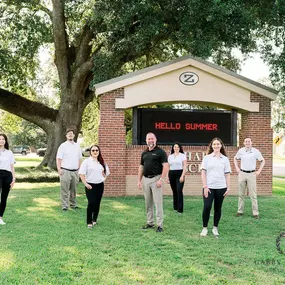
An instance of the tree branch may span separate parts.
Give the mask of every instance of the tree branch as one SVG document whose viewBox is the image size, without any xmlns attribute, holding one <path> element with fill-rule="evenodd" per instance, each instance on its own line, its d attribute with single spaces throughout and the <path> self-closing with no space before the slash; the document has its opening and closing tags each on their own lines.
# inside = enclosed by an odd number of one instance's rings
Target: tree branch
<svg viewBox="0 0 285 285">
<path fill-rule="evenodd" d="M 41 11 L 42 11 L 48 15 L 52 22 L 52 11 L 48 9 L 48 8 L 43 5 L 39 3 L 34 6 L 36 4 L 24 2 L 25 3 L 18 3 L 18 1 L 10 1 L 12 2 L 7 4 L 7 5 L 11 4 L 17 6 L 19 11 L 24 8 L 26 8 L 32 11 L 34 10 Z"/>
<path fill-rule="evenodd" d="M 0 108 L 8 112 L 23 118 L 34 123 L 42 128 L 46 131 L 51 123 L 55 122 L 58 114 L 57 110 L 50 108 L 41 103 L 35 102 L 27 99 L 19 95 L 0 88 Z"/>
<path fill-rule="evenodd" d="M 94 60 L 92 56 L 89 60 L 84 63 L 78 68 L 74 74 L 72 82 L 72 90 L 83 90 L 82 95 L 86 94 L 84 88 L 86 88 L 86 82 L 85 84 L 86 78 L 92 69 L 93 65 L 93 62 Z"/>
<path fill-rule="evenodd" d="M 74 90 L 83 90 L 83 96 L 87 91 L 90 83 L 93 77 L 92 70 L 92 68 L 94 64 L 94 59 L 95 55 L 99 52 L 101 48 L 104 44 L 103 43 L 99 43 L 98 45 L 91 55 L 88 56 L 89 59 L 82 63 L 80 67 L 75 71 L 72 82 L 73 83 L 72 88 Z M 91 51 L 91 46 L 90 49 Z"/>
<path fill-rule="evenodd" d="M 52 22 L 53 18 L 52 11 L 51 11 L 46 7 L 41 4 L 38 4 L 37 6 L 38 10 L 45 12 L 49 17 L 51 20 Z"/>
<path fill-rule="evenodd" d="M 77 49 L 76 60 L 75 64 L 77 67 L 80 66 L 90 58 L 91 54 L 92 44 L 91 46 L 91 41 L 94 37 L 94 33 L 91 30 L 89 25 L 85 25 L 85 27 L 84 27 L 80 38 L 78 47 Z"/>
<path fill-rule="evenodd" d="M 66 94 L 68 88 L 70 76 L 70 69 L 68 59 L 68 37 L 66 31 L 64 11 L 64 1 L 58 0 L 52 0 L 53 4 L 53 20 L 52 22 L 53 26 L 53 30 L 55 49 L 55 64 L 56 64 L 59 76 L 61 88 L 62 93 Z"/>
<path fill-rule="evenodd" d="M 85 98 L 86 106 L 95 98 L 95 94 L 94 90 L 90 90 L 88 89 L 85 94 Z"/>
</svg>

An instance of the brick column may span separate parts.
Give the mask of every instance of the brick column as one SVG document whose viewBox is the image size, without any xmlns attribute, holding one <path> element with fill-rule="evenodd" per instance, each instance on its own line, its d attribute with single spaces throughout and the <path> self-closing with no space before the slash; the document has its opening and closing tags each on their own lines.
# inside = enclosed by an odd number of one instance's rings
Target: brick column
<svg viewBox="0 0 285 285">
<path fill-rule="evenodd" d="M 115 110 L 115 98 L 124 98 L 124 89 L 119 89 L 103 94 L 100 98 L 100 114 L 99 137 L 99 145 L 102 150 L 103 157 L 110 169 L 111 174 L 106 181 L 105 186 L 105 196 L 122 196 L 126 195 L 126 174 L 125 170 L 126 154 L 126 144 L 125 139 L 126 131 L 124 123 L 124 110 Z"/>
<path fill-rule="evenodd" d="M 263 96 L 257 94 L 251 93 L 251 102 L 259 102 L 259 112 L 253 112 L 243 113 L 241 117 L 241 127 L 239 139 L 240 147 L 243 147 L 243 142 L 246 137 L 250 137 L 253 143 L 253 147 L 254 147 L 260 150 L 265 160 L 266 164 L 257 180 L 257 191 L 258 195 L 272 195 L 272 174 L 273 176 L 272 167 L 273 159 L 272 154 L 273 150 L 272 149 L 273 134 L 271 126 L 271 103 L 270 99 Z M 257 161 L 257 168 L 259 164 Z"/>
</svg>

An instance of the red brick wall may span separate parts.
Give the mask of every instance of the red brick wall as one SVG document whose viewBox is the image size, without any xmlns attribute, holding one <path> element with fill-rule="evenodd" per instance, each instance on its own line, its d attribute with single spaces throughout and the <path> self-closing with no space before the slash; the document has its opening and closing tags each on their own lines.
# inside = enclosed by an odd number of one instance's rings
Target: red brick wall
<svg viewBox="0 0 285 285">
<path fill-rule="evenodd" d="M 142 190 L 138 189 L 137 184 L 137 176 L 141 153 L 145 148 L 145 146 L 126 146 L 125 141 L 124 110 L 115 110 L 115 98 L 123 98 L 124 94 L 124 89 L 119 89 L 112 92 L 103 94 L 100 99 L 100 115 L 99 138 L 99 144 L 102 149 L 104 157 L 110 168 L 111 174 L 107 180 L 105 186 L 105 195 L 109 196 L 138 195 L 142 194 Z M 260 113 L 242 113 L 242 123 L 240 133 L 240 142 L 242 142 L 246 136 L 250 136 L 253 141 L 254 147 L 258 148 L 262 153 L 266 161 L 266 165 L 262 173 L 258 179 L 258 195 L 272 195 L 272 131 L 270 125 L 271 113 L 270 100 L 262 96 L 255 94 L 251 94 L 251 101 L 260 103 Z M 202 153 L 205 153 L 207 148 L 202 146 L 185 146 L 184 150 L 188 155 L 190 151 L 195 154 L 198 153 L 198 156 L 192 157 L 192 160 L 188 160 L 188 164 L 192 164 L 193 173 L 187 172 L 186 179 L 184 190 L 185 195 L 201 195 L 201 189 L 202 185 L 199 171 L 195 172 L 201 163 L 202 157 Z M 231 163 L 232 170 L 231 181 L 231 195 L 238 195 L 237 177 L 233 162 L 233 158 L 239 148 L 236 147 L 227 147 L 226 150 Z M 165 185 L 164 192 L 167 195 L 172 194 L 169 185 Z M 170 151 L 170 146 L 161 146 L 168 154 Z"/>
<path fill-rule="evenodd" d="M 202 159 L 202 154 L 206 152 L 207 147 L 203 146 L 184 146 L 183 149 L 187 156 L 187 160 L 188 168 L 191 164 L 193 173 L 187 172 L 185 182 L 183 193 L 186 195 L 201 195 L 202 190 L 201 173 L 199 170 Z M 126 160 L 127 162 L 127 176 L 126 195 L 137 195 L 142 194 L 142 190 L 137 188 L 137 179 L 138 169 L 140 162 L 140 158 L 142 151 L 147 147 L 143 146 L 127 146 Z M 237 147 L 227 147 L 226 149 L 228 157 L 230 158 L 232 170 L 235 175 L 233 161 L 233 157 L 236 153 L 238 149 Z M 237 176 L 232 174 L 231 181 L 231 195 L 237 195 Z M 172 193 L 170 188 L 168 184 L 165 184 L 164 190 L 164 194 L 169 195 Z M 163 146 L 159 146 L 166 151 L 167 155 L 169 155 L 171 146 Z M 190 151 L 192 154 L 191 160 L 188 159 Z M 194 156 L 197 152 L 198 156 Z M 199 171 L 195 172 L 196 168 Z"/>
<path fill-rule="evenodd" d="M 100 114 L 99 137 L 99 146 L 101 147 L 103 156 L 110 169 L 111 175 L 107 179 L 105 185 L 105 196 L 123 196 L 126 194 L 125 159 L 126 148 L 125 135 L 126 132 L 124 124 L 124 110 L 115 110 L 115 98 L 123 98 L 124 94 L 124 89 L 119 89 L 114 91 L 101 95 L 100 100 Z"/>
<path fill-rule="evenodd" d="M 273 138 L 273 133 L 271 127 L 271 103 L 270 99 L 260 95 L 252 93 L 251 96 L 251 102 L 259 102 L 259 113 L 243 113 L 242 115 L 240 135 L 239 141 L 241 146 L 243 146 L 243 142 L 246 137 L 250 137 L 253 143 L 253 147 L 254 147 L 260 150 L 265 160 L 266 164 L 257 180 L 257 190 L 259 195 L 272 195 L 272 180 L 273 148 L 272 144 Z M 259 161 L 256 166 L 259 167 Z"/>
</svg>

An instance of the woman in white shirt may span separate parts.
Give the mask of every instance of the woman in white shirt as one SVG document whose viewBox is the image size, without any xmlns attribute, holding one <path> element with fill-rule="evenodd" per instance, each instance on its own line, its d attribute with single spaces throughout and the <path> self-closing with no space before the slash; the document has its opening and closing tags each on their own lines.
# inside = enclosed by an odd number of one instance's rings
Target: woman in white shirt
<svg viewBox="0 0 285 285">
<path fill-rule="evenodd" d="M 171 188 L 173 192 L 173 209 L 179 213 L 183 213 L 183 208 L 184 204 L 183 199 L 183 190 L 185 178 L 185 175 L 187 170 L 187 166 L 186 157 L 184 153 L 183 148 L 179 143 L 175 143 L 171 148 L 171 153 L 168 158 L 168 162 L 170 167 L 169 173 L 168 175 Z"/>
<path fill-rule="evenodd" d="M 102 156 L 100 149 L 98 145 L 92 145 L 90 148 L 90 157 L 83 161 L 80 167 L 79 171 L 79 175 L 82 181 L 85 186 L 85 191 L 88 202 L 87 211 L 87 224 L 88 228 L 92 228 L 93 226 L 97 224 L 97 218 L 99 213 L 100 205 L 104 190 L 104 182 L 106 178 L 110 173 L 109 169 Z"/>
<path fill-rule="evenodd" d="M 0 186 L 1 190 L 0 215 L 0 225 L 4 225 L 7 224 L 3 221 L 3 217 L 6 207 L 7 200 L 10 189 L 13 188 L 15 181 L 15 176 L 14 165 L 15 161 L 13 153 L 9 149 L 9 145 L 7 137 L 5 134 L 0 134 Z"/>
<path fill-rule="evenodd" d="M 211 208 L 214 200 L 214 223 L 213 227 L 212 232 L 216 238 L 219 234 L 218 229 L 218 225 L 220 220 L 222 211 L 221 212 L 222 205 L 224 198 L 228 193 L 230 189 L 230 177 L 231 169 L 229 160 L 226 155 L 224 144 L 220 138 L 214 138 L 210 143 L 207 150 L 207 155 L 203 158 L 202 165 L 201 175 L 203 186 L 203 195 L 204 207 L 202 216 L 203 222 L 203 228 L 199 236 L 207 236 L 208 232 L 207 228 L 210 215 Z"/>
</svg>

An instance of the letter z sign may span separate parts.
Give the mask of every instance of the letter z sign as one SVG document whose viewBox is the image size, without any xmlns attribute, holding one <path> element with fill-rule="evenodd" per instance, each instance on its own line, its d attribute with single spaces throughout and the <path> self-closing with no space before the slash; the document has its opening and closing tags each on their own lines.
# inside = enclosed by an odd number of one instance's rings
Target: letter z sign
<svg viewBox="0 0 285 285">
<path fill-rule="evenodd" d="M 193 72 L 185 72 L 183 73 L 179 76 L 179 78 L 180 82 L 184 84 L 185 85 L 195 85 L 199 80 L 199 79 L 198 75 Z"/>
</svg>

